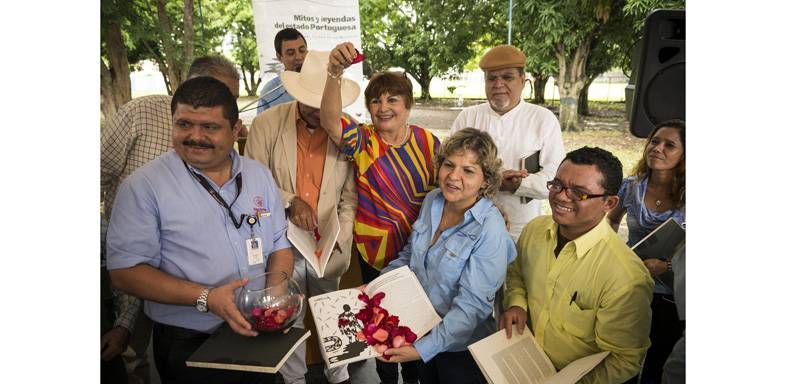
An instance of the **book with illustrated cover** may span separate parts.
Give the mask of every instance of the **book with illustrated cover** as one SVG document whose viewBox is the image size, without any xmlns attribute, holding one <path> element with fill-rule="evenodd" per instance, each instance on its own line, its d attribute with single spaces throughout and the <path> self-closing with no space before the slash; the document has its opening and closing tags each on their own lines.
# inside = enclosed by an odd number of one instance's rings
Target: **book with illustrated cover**
<svg viewBox="0 0 792 384">
<path fill-rule="evenodd" d="M 321 345 L 320 351 L 328 369 L 382 355 L 364 340 L 358 339 L 358 333 L 362 331 L 364 325 L 355 315 L 367 305 L 358 298 L 362 292 L 371 297 L 379 293 L 385 293 L 380 306 L 399 318 L 399 325 L 409 327 L 419 339 L 441 321 L 414 273 L 406 266 L 402 266 L 378 277 L 368 284 L 363 292 L 358 289 L 346 289 L 312 297 L 308 299 Z"/>
</svg>

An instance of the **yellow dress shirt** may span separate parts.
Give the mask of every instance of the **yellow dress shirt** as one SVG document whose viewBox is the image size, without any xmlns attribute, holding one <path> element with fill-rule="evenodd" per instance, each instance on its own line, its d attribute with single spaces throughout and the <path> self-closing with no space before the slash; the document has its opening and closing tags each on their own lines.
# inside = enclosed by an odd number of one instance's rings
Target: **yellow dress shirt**
<svg viewBox="0 0 792 384">
<path fill-rule="evenodd" d="M 550 216 L 541 216 L 525 226 L 517 243 L 518 257 L 507 269 L 504 307 L 518 306 L 528 311 L 530 327 L 538 343 L 558 370 L 584 356 L 603 351 L 611 352 L 602 363 L 582 378 L 580 383 L 621 383 L 639 373 L 641 362 L 650 344 L 651 301 L 654 283 L 647 269 L 640 260 L 613 231 L 605 219 L 587 233 L 567 243 L 556 258 L 554 252 L 557 242 L 557 225 Z"/>
</svg>

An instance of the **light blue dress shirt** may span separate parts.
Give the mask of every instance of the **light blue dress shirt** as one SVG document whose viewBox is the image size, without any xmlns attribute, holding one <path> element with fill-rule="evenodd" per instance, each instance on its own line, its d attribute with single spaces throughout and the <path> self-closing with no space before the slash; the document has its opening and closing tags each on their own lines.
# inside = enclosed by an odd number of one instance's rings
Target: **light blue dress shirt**
<svg viewBox="0 0 792 384">
<path fill-rule="evenodd" d="M 280 76 L 276 76 L 264 85 L 260 93 L 261 97 L 258 102 L 257 109 L 257 114 L 259 114 L 270 108 L 283 103 L 289 102 L 295 99 L 289 94 L 284 86 L 282 86 L 282 82 Z"/>
<path fill-rule="evenodd" d="M 132 267 L 139 264 L 146 263 L 172 276 L 206 286 L 216 287 L 243 277 L 252 277 L 265 271 L 269 254 L 277 250 L 290 247 L 286 234 L 287 225 L 280 195 L 269 170 L 252 160 L 240 156 L 232 149 L 232 178 L 220 188 L 207 177 L 209 183 L 230 205 L 236 195 L 235 175 L 242 173 L 242 187 L 238 198 L 231 206 L 234 215 L 260 213 L 258 223 L 251 226 L 245 221 L 237 230 L 229 217 L 227 212 L 190 173 L 177 153 L 172 149 L 137 170 L 121 184 L 114 204 L 107 236 L 107 266 L 108 270 Z M 212 331 L 224 321 L 213 313 L 201 313 L 192 306 L 171 305 L 145 301 L 145 313 L 155 322 L 206 332 Z M 251 236 L 251 230 L 261 241 L 263 263 L 249 265 L 246 242 Z"/>
<path fill-rule="evenodd" d="M 482 198 L 464 214 L 463 222 L 441 233 L 434 245 L 429 246 L 440 222 L 445 201 L 439 187 L 426 195 L 418 218 L 414 224 L 408 244 L 400 251 L 398 258 L 390 262 L 381 273 L 406 265 L 415 273 L 442 321 L 414 344 L 423 361 L 428 362 L 439 353 L 449 351 L 455 352 L 466 350 L 467 346 L 495 332 L 495 322 L 492 316 L 495 296 L 505 277 L 507 265 L 516 258 L 516 248 L 506 229 L 502 216 L 490 199 Z"/>
</svg>

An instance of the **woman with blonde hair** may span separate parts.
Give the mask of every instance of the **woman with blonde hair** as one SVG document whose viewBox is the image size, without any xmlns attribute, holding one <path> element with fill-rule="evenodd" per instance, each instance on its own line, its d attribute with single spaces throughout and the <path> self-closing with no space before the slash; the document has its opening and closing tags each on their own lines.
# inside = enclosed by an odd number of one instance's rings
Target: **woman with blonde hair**
<svg viewBox="0 0 792 384">
<path fill-rule="evenodd" d="M 419 376 L 421 384 L 442 383 L 486 383 L 484 377 L 466 347 L 494 332 L 496 325 L 492 314 L 495 294 L 505 279 L 507 265 L 516 258 L 516 248 L 506 228 L 502 215 L 491 199 L 497 192 L 501 182 L 501 164 L 496 145 L 488 133 L 471 128 L 466 128 L 456 132 L 444 142 L 434 160 L 439 188 L 430 192 L 426 197 L 408 243 L 382 273 L 406 265 L 415 273 L 442 321 L 427 334 L 412 345 L 389 349 L 384 352 L 394 362 L 420 360 Z"/>
</svg>

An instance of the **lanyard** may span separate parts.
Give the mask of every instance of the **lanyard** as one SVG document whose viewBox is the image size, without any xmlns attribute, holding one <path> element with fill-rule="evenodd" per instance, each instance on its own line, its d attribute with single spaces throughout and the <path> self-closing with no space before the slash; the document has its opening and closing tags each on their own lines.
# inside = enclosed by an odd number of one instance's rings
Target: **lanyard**
<svg viewBox="0 0 792 384">
<path fill-rule="evenodd" d="M 219 194 L 209 183 L 206 178 L 190 169 L 188 165 L 183 161 L 185 166 L 189 172 L 206 190 L 218 203 L 226 209 L 236 229 L 240 228 L 245 219 L 246 214 L 241 214 L 239 222 L 236 220 L 232 212 L 231 208 L 239 196 L 241 191 L 242 183 L 241 173 L 238 173 L 235 178 L 236 190 L 236 196 L 229 206 Z"/>
</svg>

